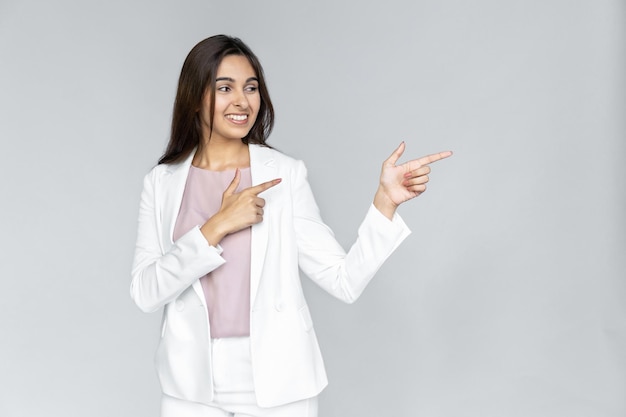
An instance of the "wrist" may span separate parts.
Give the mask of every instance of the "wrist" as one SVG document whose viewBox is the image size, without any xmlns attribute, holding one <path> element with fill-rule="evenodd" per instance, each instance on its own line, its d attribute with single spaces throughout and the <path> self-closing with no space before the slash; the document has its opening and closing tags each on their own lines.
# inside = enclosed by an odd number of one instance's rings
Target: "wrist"
<svg viewBox="0 0 626 417">
<path fill-rule="evenodd" d="M 398 205 L 394 203 L 380 187 L 379 187 L 374 197 L 373 203 L 377 210 L 379 211 L 389 219 L 392 220 L 395 213 L 397 209 Z"/>
<path fill-rule="evenodd" d="M 200 230 L 207 241 L 210 245 L 216 247 L 221 241 L 228 233 L 224 228 L 224 222 L 220 221 L 220 220 L 217 214 L 206 221 L 200 228 Z"/>
</svg>

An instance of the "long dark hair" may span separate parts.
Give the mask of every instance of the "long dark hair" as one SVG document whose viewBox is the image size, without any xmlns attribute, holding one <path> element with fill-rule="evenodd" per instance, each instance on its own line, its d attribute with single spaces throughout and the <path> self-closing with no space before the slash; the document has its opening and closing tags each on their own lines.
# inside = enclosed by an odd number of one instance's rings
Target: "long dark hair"
<svg viewBox="0 0 626 417">
<path fill-rule="evenodd" d="M 173 111 L 170 140 L 163 155 L 159 160 L 159 164 L 176 163 L 188 157 L 195 147 L 199 145 L 202 137 L 201 123 L 198 111 L 201 107 L 204 94 L 210 94 L 210 126 L 213 126 L 213 110 L 215 103 L 215 93 L 214 88 L 217 70 L 224 57 L 231 55 L 239 55 L 247 58 L 255 72 L 258 79 L 261 102 L 257 118 L 249 133 L 241 140 L 247 144 L 259 144 L 267 146 L 266 141 L 273 127 L 274 121 L 274 111 L 267 88 L 262 67 L 259 60 L 247 45 L 237 38 L 224 35 L 215 35 L 200 42 L 192 48 L 185 60 L 181 70 Z"/>
</svg>

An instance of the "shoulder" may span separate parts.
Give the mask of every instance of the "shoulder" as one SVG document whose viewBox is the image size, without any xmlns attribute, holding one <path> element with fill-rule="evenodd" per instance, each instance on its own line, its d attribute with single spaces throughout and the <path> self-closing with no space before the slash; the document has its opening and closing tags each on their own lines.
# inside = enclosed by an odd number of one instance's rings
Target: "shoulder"
<svg viewBox="0 0 626 417">
<path fill-rule="evenodd" d="M 250 149 L 251 155 L 254 155 L 253 158 L 262 161 L 271 161 L 277 165 L 283 168 L 297 168 L 304 163 L 300 160 L 292 157 L 276 149 L 264 146 L 251 144 Z"/>
<path fill-rule="evenodd" d="M 159 164 L 155 166 L 145 175 L 145 179 L 149 179 L 153 181 L 158 178 L 162 176 L 163 174 L 167 174 L 171 172 L 177 164 L 171 165 L 173 164 Z"/>
<path fill-rule="evenodd" d="M 177 178 L 175 174 L 179 171 L 183 172 L 186 165 L 186 161 L 172 164 L 159 164 L 153 167 L 144 177 L 144 188 L 148 187 L 152 188 L 164 186 L 168 186 L 172 178 Z"/>
<path fill-rule="evenodd" d="M 188 170 L 190 165 L 193 158 L 194 152 L 192 152 L 183 159 L 177 162 L 173 163 L 166 163 L 158 164 L 151 169 L 147 175 L 148 177 L 157 178 L 174 174 L 179 171 L 183 171 Z"/>
</svg>

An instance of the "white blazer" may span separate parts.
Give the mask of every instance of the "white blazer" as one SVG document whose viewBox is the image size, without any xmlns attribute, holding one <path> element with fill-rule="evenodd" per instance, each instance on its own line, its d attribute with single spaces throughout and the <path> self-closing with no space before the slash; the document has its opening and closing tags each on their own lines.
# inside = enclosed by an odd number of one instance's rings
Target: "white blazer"
<svg viewBox="0 0 626 417">
<path fill-rule="evenodd" d="M 331 230 L 323 222 L 306 177 L 306 169 L 303 163 L 267 147 L 249 145 L 252 185 L 282 177 L 282 182 L 261 195 L 266 201 L 263 221 L 253 226 L 251 236 L 251 288 L 250 337 L 253 374 L 258 404 L 263 407 L 275 406 L 315 396 L 327 385 L 327 378 L 310 315 L 301 287 L 299 268 L 326 291 L 349 304 L 357 299 L 381 265 L 410 232 L 398 214 L 391 221 L 371 206 L 358 231 L 358 239 L 347 254 L 337 242 Z M 211 346 L 208 312 L 199 278 L 222 265 L 221 248 L 209 246 L 197 226 L 174 242 L 172 236 L 193 154 L 182 163 L 170 165 L 158 165 L 146 175 L 140 203 L 137 240 L 132 270 L 131 296 L 141 310 L 148 312 L 164 307 L 161 335 L 155 360 L 161 386 L 165 394 L 190 401 L 209 403 L 213 399 Z"/>
</svg>

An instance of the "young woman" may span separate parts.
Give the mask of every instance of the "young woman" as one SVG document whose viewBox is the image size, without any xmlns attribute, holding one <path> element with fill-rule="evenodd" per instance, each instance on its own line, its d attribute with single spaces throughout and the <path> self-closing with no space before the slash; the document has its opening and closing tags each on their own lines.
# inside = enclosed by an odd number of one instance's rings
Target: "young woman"
<svg viewBox="0 0 626 417">
<path fill-rule="evenodd" d="M 137 241 L 132 271 L 131 295 L 139 308 L 148 313 L 164 307 L 161 336 L 155 360 L 163 393 L 161 416 L 237 416 L 306 417 L 317 416 L 317 396 L 328 382 L 299 276 L 299 268 L 322 288 L 349 304 L 357 299 L 380 266 L 410 232 L 395 210 L 399 205 L 425 191 L 431 163 L 452 155 L 447 151 L 396 165 L 405 148 L 402 143 L 383 164 L 378 190 L 358 232 L 358 238 L 347 254 L 337 242 L 329 228 L 324 224 L 310 189 L 304 164 L 269 147 L 265 142 L 273 126 L 274 113 L 259 60 L 241 40 L 219 34 L 199 42 L 189 53 L 182 68 L 175 102 L 170 142 L 158 165 L 145 177 L 140 206 Z"/>
</svg>

